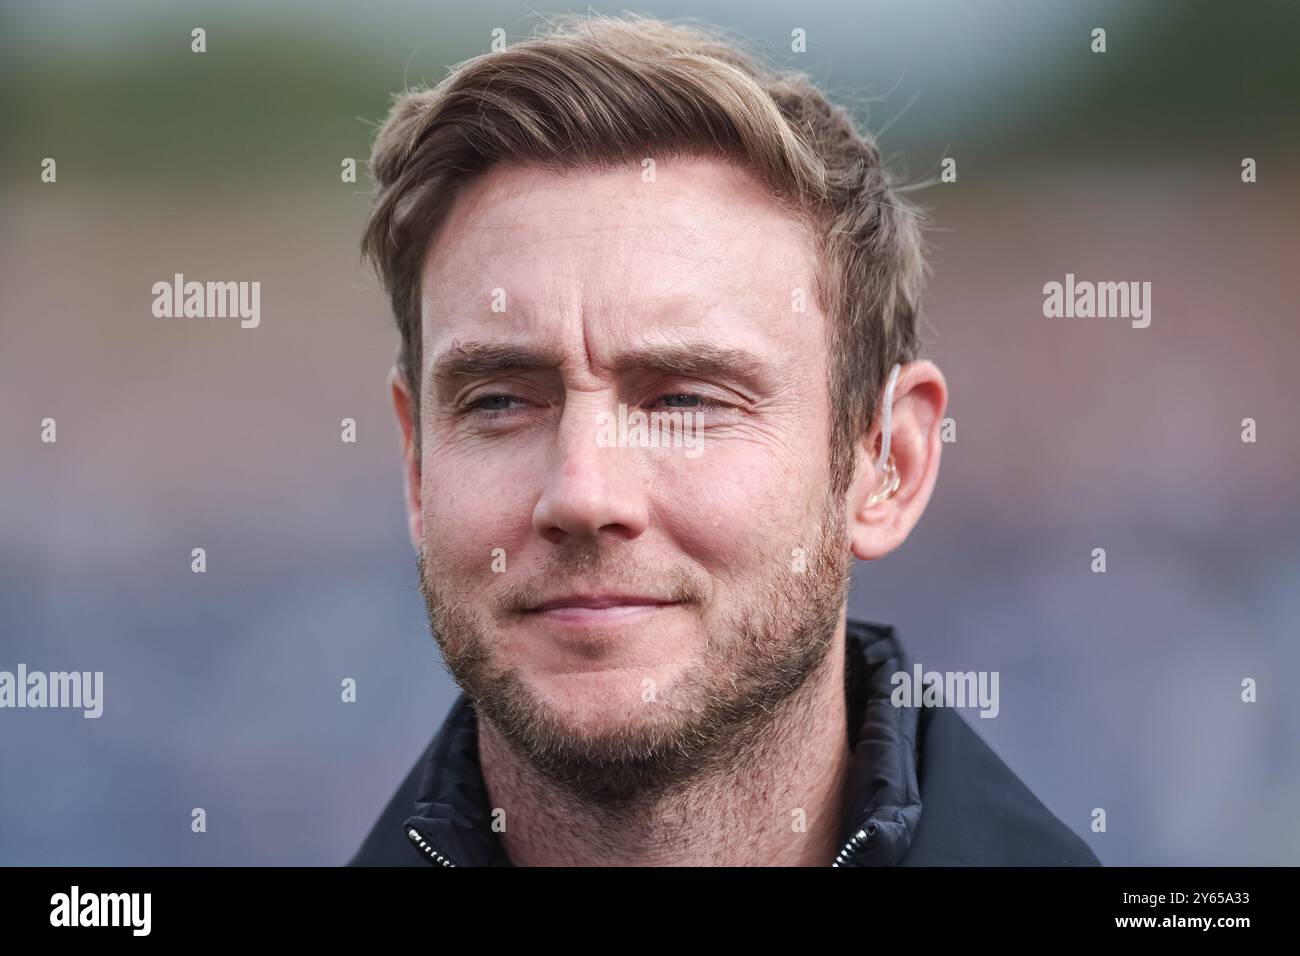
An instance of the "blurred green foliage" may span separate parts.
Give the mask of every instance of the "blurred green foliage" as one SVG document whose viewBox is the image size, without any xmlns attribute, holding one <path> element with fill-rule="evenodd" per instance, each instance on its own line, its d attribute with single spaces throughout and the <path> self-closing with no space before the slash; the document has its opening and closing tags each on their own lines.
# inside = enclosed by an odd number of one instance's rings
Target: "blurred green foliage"
<svg viewBox="0 0 1300 956">
<path fill-rule="evenodd" d="M 439 80 L 448 65 L 486 50 L 491 13 L 474 19 L 435 5 L 282 6 L 164 6 L 149 4 L 119 18 L 77 4 L 6 5 L 0 13 L 0 105 L 3 110 L 3 176 L 31 176 L 41 155 L 59 156 L 61 175 L 183 181 L 195 175 L 256 188 L 281 188 L 303 176 L 337 181 L 337 156 L 366 157 L 373 128 L 402 84 Z M 1117 150 L 1199 150 L 1231 138 L 1230 153 L 1293 145 L 1300 139 L 1300 2 L 1236 2 L 1157 2 L 1060 6 L 1069 19 L 1058 48 L 1030 58 L 1018 45 L 1015 4 L 986 14 L 1005 18 L 1005 59 L 1016 61 L 1015 94 L 975 76 L 927 88 L 926 58 L 941 58 L 942 52 L 919 50 L 896 99 L 904 102 L 914 88 L 926 93 L 891 130 L 887 147 L 920 155 L 912 169 L 923 174 L 949 144 L 978 142 L 981 163 L 1017 154 L 1095 154 Z M 844 39 L 845 48 L 826 47 L 837 90 L 865 82 L 862 60 Z M 537 19 L 522 5 L 496 17 L 516 36 L 528 33 Z M 1083 21 L 1107 25 L 1109 50 L 1103 57 L 1089 53 Z M 199 24 L 208 31 L 208 54 L 190 53 L 190 29 Z M 747 31 L 782 15 L 769 11 L 745 13 L 751 23 L 724 23 Z M 941 5 L 942 10 L 969 16 L 980 6 Z M 699 17 L 721 23 L 725 12 L 700 10 Z M 831 4 L 820 13 L 832 20 L 841 14 Z M 842 16 L 867 17 L 850 6 Z"/>
</svg>

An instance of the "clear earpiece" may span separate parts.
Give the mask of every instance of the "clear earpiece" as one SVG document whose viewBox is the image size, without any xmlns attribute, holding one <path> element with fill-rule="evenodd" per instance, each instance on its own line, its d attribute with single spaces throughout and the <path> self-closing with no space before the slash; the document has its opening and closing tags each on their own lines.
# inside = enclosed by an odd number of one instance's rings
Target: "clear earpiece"
<svg viewBox="0 0 1300 956">
<path fill-rule="evenodd" d="M 880 455 L 876 465 L 876 471 L 882 475 L 881 486 L 867 499 L 866 506 L 869 507 L 889 498 L 899 487 L 900 479 L 894 459 L 890 452 L 892 422 L 891 418 L 894 393 L 901 365 L 896 363 L 891 370 L 884 394 L 882 414 L 882 438 Z"/>
<path fill-rule="evenodd" d="M 900 479 L 892 454 L 883 469 L 884 476 L 880 487 L 870 495 L 864 506 L 869 507 L 889 498 L 898 490 Z"/>
</svg>

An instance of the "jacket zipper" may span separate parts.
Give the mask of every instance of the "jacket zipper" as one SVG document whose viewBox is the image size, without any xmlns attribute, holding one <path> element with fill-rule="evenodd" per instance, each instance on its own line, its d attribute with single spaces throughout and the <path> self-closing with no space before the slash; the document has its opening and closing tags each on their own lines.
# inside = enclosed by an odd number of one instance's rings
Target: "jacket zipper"
<svg viewBox="0 0 1300 956">
<path fill-rule="evenodd" d="M 877 827 L 873 824 L 866 828 L 858 830 L 839 852 L 833 862 L 832 867 L 846 866 L 852 858 L 865 842 L 875 835 Z M 407 830 L 407 837 L 431 863 L 448 867 L 456 866 L 425 840 L 418 830 L 413 827 Z"/>
<path fill-rule="evenodd" d="M 873 823 L 862 829 L 858 830 L 839 852 L 833 862 L 831 867 L 840 867 L 848 865 L 854 856 L 864 843 L 876 834 L 877 828 Z"/>
<path fill-rule="evenodd" d="M 448 867 L 453 867 L 456 865 L 443 855 L 424 839 L 417 829 L 412 827 L 407 830 L 407 837 L 432 864 Z"/>
</svg>

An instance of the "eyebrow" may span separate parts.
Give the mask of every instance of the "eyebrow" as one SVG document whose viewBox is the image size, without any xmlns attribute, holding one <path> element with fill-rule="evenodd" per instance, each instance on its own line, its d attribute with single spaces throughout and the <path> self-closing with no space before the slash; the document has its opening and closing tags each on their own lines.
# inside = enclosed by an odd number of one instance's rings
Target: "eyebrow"
<svg viewBox="0 0 1300 956">
<path fill-rule="evenodd" d="M 761 386 L 770 380 L 773 371 L 769 363 L 752 352 L 743 349 L 718 347 L 707 343 L 639 347 L 616 355 L 606 366 L 615 373 L 654 372 L 704 378 L 726 378 Z M 562 353 L 549 349 L 493 343 L 458 342 L 441 354 L 434 362 L 431 377 L 436 387 L 471 378 L 525 371 L 560 369 L 565 364 Z"/>
<path fill-rule="evenodd" d="M 503 344 L 468 342 L 457 342 L 440 355 L 433 364 L 432 375 L 433 381 L 444 383 L 457 380 L 507 372 L 558 368 L 564 363 L 561 353 L 543 349 Z"/>
</svg>

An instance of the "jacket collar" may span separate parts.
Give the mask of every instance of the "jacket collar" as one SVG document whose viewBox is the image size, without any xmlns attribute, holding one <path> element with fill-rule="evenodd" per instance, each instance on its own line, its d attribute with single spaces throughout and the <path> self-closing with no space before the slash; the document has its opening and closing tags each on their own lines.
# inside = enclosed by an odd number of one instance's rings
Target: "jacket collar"
<svg viewBox="0 0 1300 956">
<path fill-rule="evenodd" d="M 853 756 L 847 778 L 840 850 L 831 866 L 897 866 L 910 846 L 922 812 L 917 776 L 917 708 L 892 706 L 890 675 L 912 668 L 891 627 L 849 620 L 847 625 L 845 687 L 848 718 L 847 733 Z M 511 866 L 502 843 L 492 828 L 492 810 L 479 763 L 476 714 L 467 696 L 462 692 L 430 748 L 413 814 L 403 824 L 406 836 L 431 863 L 453 866 Z"/>
</svg>

